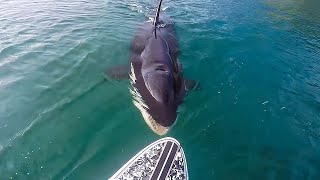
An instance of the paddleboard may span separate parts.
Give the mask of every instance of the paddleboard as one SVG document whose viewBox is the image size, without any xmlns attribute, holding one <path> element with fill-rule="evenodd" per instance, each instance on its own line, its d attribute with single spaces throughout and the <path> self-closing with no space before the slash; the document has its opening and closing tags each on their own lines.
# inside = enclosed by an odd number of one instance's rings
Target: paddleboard
<svg viewBox="0 0 320 180">
<path fill-rule="evenodd" d="M 166 137 L 156 141 L 146 147 L 138 153 L 132 158 L 115 173 L 109 180 L 188 180 L 187 162 L 185 156 L 184 152 L 179 142 L 175 139 L 170 137 Z"/>
</svg>

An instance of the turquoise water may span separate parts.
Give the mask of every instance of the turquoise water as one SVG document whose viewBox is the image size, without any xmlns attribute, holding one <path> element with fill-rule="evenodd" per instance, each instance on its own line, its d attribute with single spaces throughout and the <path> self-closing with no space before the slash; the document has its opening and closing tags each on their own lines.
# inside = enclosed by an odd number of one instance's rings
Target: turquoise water
<svg viewBox="0 0 320 180">
<path fill-rule="evenodd" d="M 184 68 L 185 76 L 200 81 L 202 89 L 189 94 L 179 109 L 180 113 L 176 124 L 167 135 L 177 138 L 184 147 L 188 162 L 190 179 L 217 179 L 221 180 L 262 179 L 296 179 L 319 180 L 320 176 L 320 23 L 319 4 L 317 0 L 284 0 L 280 2 L 276 0 L 184 0 L 164 1 L 163 7 L 175 22 L 182 52 L 180 59 Z M 131 101 L 128 81 L 116 82 L 104 81 L 102 74 L 105 68 L 128 62 L 130 42 L 139 24 L 153 15 L 155 4 L 153 0 L 97 1 L 76 0 L 68 1 L 41 0 L 37 1 L 15 0 L 1 1 L 0 11 L 0 179 L 105 179 L 109 177 L 134 154 L 148 144 L 160 138 L 150 130 Z"/>
</svg>

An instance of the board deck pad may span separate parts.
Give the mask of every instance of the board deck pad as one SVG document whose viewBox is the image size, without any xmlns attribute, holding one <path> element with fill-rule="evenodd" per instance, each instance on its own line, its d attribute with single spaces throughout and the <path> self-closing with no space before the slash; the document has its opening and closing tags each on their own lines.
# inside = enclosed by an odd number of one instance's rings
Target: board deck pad
<svg viewBox="0 0 320 180">
<path fill-rule="evenodd" d="M 187 164 L 184 152 L 179 142 L 175 139 L 170 137 L 166 137 L 152 143 L 138 153 L 132 158 L 113 175 L 109 180 L 188 180 Z"/>
</svg>

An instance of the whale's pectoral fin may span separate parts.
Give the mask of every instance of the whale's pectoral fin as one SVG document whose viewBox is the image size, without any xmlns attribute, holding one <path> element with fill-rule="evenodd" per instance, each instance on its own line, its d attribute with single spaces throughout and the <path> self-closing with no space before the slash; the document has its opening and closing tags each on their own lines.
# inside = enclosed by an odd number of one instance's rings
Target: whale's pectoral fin
<svg viewBox="0 0 320 180">
<path fill-rule="evenodd" d="M 194 80 L 185 80 L 185 87 L 187 91 L 199 90 L 200 88 L 199 82 Z"/>
<path fill-rule="evenodd" d="M 104 77 L 107 79 L 114 79 L 118 80 L 127 79 L 129 78 L 129 66 L 127 65 L 120 65 L 122 66 L 118 66 L 111 68 L 107 69 L 104 74 Z"/>
</svg>

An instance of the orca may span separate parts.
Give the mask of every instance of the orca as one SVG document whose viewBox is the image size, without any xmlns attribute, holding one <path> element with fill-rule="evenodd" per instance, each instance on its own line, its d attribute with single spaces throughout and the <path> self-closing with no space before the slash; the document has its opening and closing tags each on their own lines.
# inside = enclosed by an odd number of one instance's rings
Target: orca
<svg viewBox="0 0 320 180">
<path fill-rule="evenodd" d="M 145 121 L 154 132 L 160 135 L 164 135 L 174 123 L 177 117 L 177 112 L 178 106 L 182 103 L 187 91 L 195 88 L 199 84 L 195 81 L 191 80 L 186 80 L 183 78 L 182 67 L 178 61 L 178 57 L 180 52 L 178 40 L 175 31 L 173 23 L 171 23 L 167 16 L 160 13 L 161 9 L 162 0 L 160 0 L 153 22 L 145 22 L 137 31 L 132 41 L 130 49 L 130 55 L 129 66 L 127 65 L 111 68 L 106 71 L 106 75 L 109 77 L 120 80 L 120 79 L 129 78 L 131 86 L 130 91 L 132 95 L 134 104 L 140 111 Z"/>
</svg>

